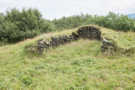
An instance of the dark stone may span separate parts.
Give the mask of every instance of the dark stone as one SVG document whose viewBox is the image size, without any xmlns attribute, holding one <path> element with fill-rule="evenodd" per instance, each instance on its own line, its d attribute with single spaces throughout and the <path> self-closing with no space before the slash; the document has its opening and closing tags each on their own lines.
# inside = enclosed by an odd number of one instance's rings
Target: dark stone
<svg viewBox="0 0 135 90">
<path fill-rule="evenodd" d="M 92 39 L 101 40 L 101 33 L 99 29 L 95 27 L 91 26 L 86 26 L 79 28 L 80 29 L 76 32 L 72 32 L 72 34 L 68 36 L 66 35 L 61 36 L 57 37 L 51 37 L 51 40 L 49 41 L 48 42 L 42 39 L 38 40 L 37 43 L 37 51 L 39 54 L 43 54 L 44 49 L 46 49 L 46 50 L 51 47 L 54 48 L 64 44 L 69 43 L 71 42 L 79 39 L 82 38 Z M 105 48 L 107 47 L 103 47 L 101 48 Z"/>
<path fill-rule="evenodd" d="M 117 51 L 117 47 L 116 43 L 112 40 L 103 39 L 102 41 L 101 52 L 105 53 L 103 52 L 105 52 L 109 54 L 112 54 L 116 52 Z"/>
<path fill-rule="evenodd" d="M 83 38 L 92 39 L 101 40 L 101 32 L 98 28 L 91 26 L 86 26 L 79 28 L 79 30 L 77 32 L 79 36 L 79 37 Z"/>
<path fill-rule="evenodd" d="M 37 50 L 39 54 L 42 54 L 44 50 L 44 43 L 42 39 L 40 40 L 38 40 L 37 45 Z"/>
<path fill-rule="evenodd" d="M 72 40 L 78 40 L 79 39 L 79 35 L 74 32 L 72 34 Z"/>
</svg>

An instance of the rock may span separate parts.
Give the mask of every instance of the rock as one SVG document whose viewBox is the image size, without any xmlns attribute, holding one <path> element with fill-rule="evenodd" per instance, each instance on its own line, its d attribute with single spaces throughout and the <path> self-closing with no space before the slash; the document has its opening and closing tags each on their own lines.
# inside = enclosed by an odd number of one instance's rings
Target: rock
<svg viewBox="0 0 135 90">
<path fill-rule="evenodd" d="M 49 38 L 52 40 L 47 41 L 43 39 L 41 39 L 37 41 L 37 45 L 35 50 L 37 50 L 37 53 L 41 55 L 42 54 L 43 54 L 45 48 L 46 50 L 51 47 L 54 48 L 64 44 L 69 43 L 71 42 L 79 39 L 82 38 L 92 39 L 101 40 L 101 33 L 99 29 L 93 26 L 85 26 L 80 28 L 75 32 L 71 32 L 73 33 L 70 35 L 65 35 L 57 37 L 53 37 Z"/>
<path fill-rule="evenodd" d="M 37 43 L 37 50 L 38 54 L 42 54 L 44 50 L 44 42 L 41 38 L 41 40 L 38 40 Z"/>
<path fill-rule="evenodd" d="M 101 31 L 97 28 L 93 26 L 86 26 L 79 28 L 79 30 L 77 32 L 80 38 L 84 38 L 91 39 L 101 40 Z"/>
<path fill-rule="evenodd" d="M 50 46 L 49 43 L 48 43 L 42 39 L 40 40 L 38 40 L 37 43 L 37 50 L 39 54 L 43 54 L 44 49 L 46 49 L 46 51 L 49 47 Z"/>
<path fill-rule="evenodd" d="M 79 35 L 77 33 L 73 32 L 72 33 L 72 40 L 78 40 L 79 39 Z"/>
<path fill-rule="evenodd" d="M 104 37 L 102 41 L 101 52 L 109 54 L 114 54 L 117 50 L 117 46 L 115 42 L 113 41 L 115 40 L 110 39 L 106 39 Z"/>
</svg>

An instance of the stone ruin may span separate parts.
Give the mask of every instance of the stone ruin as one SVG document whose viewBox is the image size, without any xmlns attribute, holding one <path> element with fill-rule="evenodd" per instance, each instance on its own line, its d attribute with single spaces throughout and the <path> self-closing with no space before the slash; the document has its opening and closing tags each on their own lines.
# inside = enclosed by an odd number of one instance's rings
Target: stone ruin
<svg viewBox="0 0 135 90">
<path fill-rule="evenodd" d="M 116 51 L 117 53 L 118 47 L 115 41 L 111 39 L 105 38 L 102 39 L 101 52 L 109 55 L 113 55 Z"/>
<path fill-rule="evenodd" d="M 76 32 L 72 32 L 71 35 L 65 35 L 57 37 L 51 37 L 49 41 L 42 39 L 41 39 L 37 41 L 37 45 L 33 47 L 36 47 L 36 49 L 34 49 L 36 53 L 41 54 L 39 55 L 43 54 L 44 50 L 46 50 L 46 51 L 50 48 L 54 48 L 64 44 L 69 43 L 73 41 L 75 41 L 81 38 L 86 39 L 92 39 L 99 40 L 103 39 L 101 37 L 101 31 L 99 30 L 100 29 L 93 26 L 82 26 L 84 27 L 80 27 Z"/>
<path fill-rule="evenodd" d="M 41 55 L 42 55 L 45 50 L 47 51 L 50 48 L 55 48 L 61 45 L 75 41 L 79 39 L 83 39 L 98 40 L 102 42 L 101 48 L 101 52 L 106 55 L 124 55 L 129 56 L 133 54 L 134 52 L 135 54 L 135 47 L 129 48 L 130 49 L 120 48 L 117 44 L 113 39 L 105 38 L 101 37 L 101 31 L 99 30 L 100 29 L 93 26 L 82 26 L 84 27 L 80 27 L 76 32 L 73 32 L 69 35 L 64 35 L 56 37 L 53 36 L 52 38 L 51 36 L 49 40 L 41 39 L 36 42 L 36 45 L 32 45 L 34 44 L 26 46 L 25 49 L 26 50 L 29 52 L 35 53 Z"/>
<path fill-rule="evenodd" d="M 122 48 L 119 46 L 117 44 L 113 39 L 105 38 L 102 39 L 101 51 L 103 54 L 111 56 L 109 55 L 119 55 L 130 56 L 134 54 L 135 52 L 135 47 L 127 48 Z"/>
<path fill-rule="evenodd" d="M 102 39 L 101 36 L 101 31 L 100 33 L 99 28 L 95 28 L 94 26 L 86 26 L 79 28 L 79 30 L 77 32 L 80 38 L 84 38 L 91 39 L 101 40 Z"/>
<path fill-rule="evenodd" d="M 57 37 L 51 37 L 49 41 L 44 40 L 42 39 L 37 41 L 37 52 L 40 54 L 42 54 L 45 48 L 46 52 L 49 48 L 55 48 L 61 45 L 72 42 L 73 41 L 78 40 L 78 35 L 73 32 L 72 34 L 68 36 L 66 35 L 61 36 Z"/>
</svg>

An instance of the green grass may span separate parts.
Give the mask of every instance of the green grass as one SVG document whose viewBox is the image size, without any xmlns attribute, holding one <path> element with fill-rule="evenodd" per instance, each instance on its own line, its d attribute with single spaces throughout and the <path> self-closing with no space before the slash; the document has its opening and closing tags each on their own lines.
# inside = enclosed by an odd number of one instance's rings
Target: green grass
<svg viewBox="0 0 135 90">
<path fill-rule="evenodd" d="M 55 49 L 50 49 L 46 54 L 46 52 L 41 56 L 30 55 L 25 52 L 24 53 L 24 49 L 25 45 L 32 43 L 40 38 L 47 37 L 49 37 L 53 35 L 56 35 L 61 32 L 57 33 L 51 33 L 44 35 L 15 44 L 11 45 L 8 45 L 0 47 L 0 90 L 135 90 L 135 55 L 130 56 L 130 57 L 122 55 L 120 56 L 117 55 L 113 56 L 108 56 L 101 53 L 100 50 L 101 42 L 100 42 L 93 40 L 80 40 L 64 45 L 61 46 Z M 101 28 L 102 34 L 104 37 L 108 37 L 114 39 L 118 44 L 121 47 L 127 48 L 134 47 L 135 41 L 135 33 L 131 32 L 117 32 L 109 29 L 103 28 Z M 74 28 L 73 30 L 65 31 L 64 31 L 60 33 L 63 34 L 72 31 L 74 31 Z"/>
</svg>

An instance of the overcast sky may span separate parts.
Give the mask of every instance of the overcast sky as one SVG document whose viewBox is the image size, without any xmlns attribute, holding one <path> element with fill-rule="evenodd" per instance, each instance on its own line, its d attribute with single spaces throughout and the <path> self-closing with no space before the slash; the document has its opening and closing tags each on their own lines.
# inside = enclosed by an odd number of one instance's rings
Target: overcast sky
<svg viewBox="0 0 135 90">
<path fill-rule="evenodd" d="M 104 15 L 108 13 L 110 11 L 121 14 L 135 13 L 135 9 L 134 4 L 135 6 L 135 0 L 0 0 L 0 12 L 4 12 L 13 8 L 16 8 L 21 10 L 23 8 L 36 8 L 42 13 L 44 17 L 50 19 L 59 18 L 63 16 L 78 15 L 76 14 L 86 13 L 91 14 Z"/>
</svg>

